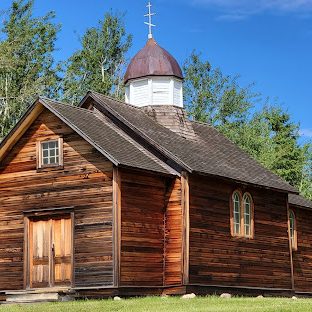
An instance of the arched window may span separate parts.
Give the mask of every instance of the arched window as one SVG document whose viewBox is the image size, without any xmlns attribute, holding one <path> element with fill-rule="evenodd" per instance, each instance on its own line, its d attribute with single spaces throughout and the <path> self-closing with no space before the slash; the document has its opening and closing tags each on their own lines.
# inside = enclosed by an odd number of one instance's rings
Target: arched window
<svg viewBox="0 0 312 312">
<path fill-rule="evenodd" d="M 252 235 L 253 226 L 252 225 L 253 220 L 252 219 L 252 199 L 250 194 L 246 193 L 245 192 L 243 199 L 243 207 L 244 225 L 244 236 L 249 237 L 253 236 Z"/>
<path fill-rule="evenodd" d="M 253 227 L 254 229 L 253 222 L 253 203 L 251 195 L 248 193 L 244 193 L 243 197 L 239 191 L 234 191 L 232 195 L 232 200 L 231 223 L 231 232 L 233 236 L 237 236 L 251 238 L 253 237 Z"/>
<path fill-rule="evenodd" d="M 293 250 L 297 250 L 297 238 L 296 221 L 295 215 L 293 211 L 294 210 L 289 210 L 289 223 L 290 237 L 291 245 Z"/>
<path fill-rule="evenodd" d="M 240 235 L 241 223 L 241 199 L 240 195 L 237 191 L 233 193 L 233 234 L 236 235 Z"/>
</svg>

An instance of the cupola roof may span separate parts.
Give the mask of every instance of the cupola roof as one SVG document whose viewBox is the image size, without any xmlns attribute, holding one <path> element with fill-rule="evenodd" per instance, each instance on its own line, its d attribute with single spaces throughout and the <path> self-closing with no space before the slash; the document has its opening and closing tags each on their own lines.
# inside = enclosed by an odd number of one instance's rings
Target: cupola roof
<svg viewBox="0 0 312 312">
<path fill-rule="evenodd" d="M 180 79 L 183 79 L 182 71 L 178 63 L 172 55 L 164 49 L 158 45 L 156 41 L 151 37 L 147 42 L 144 48 L 137 53 L 133 58 L 130 63 L 127 69 L 124 79 L 125 84 L 130 80 L 144 77 L 149 76 L 174 76 Z"/>
</svg>

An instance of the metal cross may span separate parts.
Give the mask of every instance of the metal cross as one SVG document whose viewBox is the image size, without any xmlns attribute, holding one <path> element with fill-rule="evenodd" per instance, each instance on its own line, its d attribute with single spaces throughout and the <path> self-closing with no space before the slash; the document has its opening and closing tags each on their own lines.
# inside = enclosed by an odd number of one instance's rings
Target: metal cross
<svg viewBox="0 0 312 312">
<path fill-rule="evenodd" d="M 145 24 L 149 26 L 149 32 L 148 37 L 149 39 L 153 38 L 152 31 L 152 27 L 154 27 L 157 25 L 152 24 L 152 16 L 153 16 L 157 13 L 151 13 L 151 8 L 152 6 L 150 1 L 149 1 L 147 6 L 148 10 L 148 14 L 144 15 L 144 16 L 149 18 L 149 21 L 148 22 L 144 22 Z"/>
</svg>

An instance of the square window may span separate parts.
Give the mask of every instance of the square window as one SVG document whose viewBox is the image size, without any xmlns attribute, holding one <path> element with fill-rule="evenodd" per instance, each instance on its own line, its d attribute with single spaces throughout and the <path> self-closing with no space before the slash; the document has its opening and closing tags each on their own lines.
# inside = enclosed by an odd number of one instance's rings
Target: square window
<svg viewBox="0 0 312 312">
<path fill-rule="evenodd" d="M 42 142 L 38 142 L 38 153 L 39 157 L 38 162 L 38 168 L 47 167 L 57 167 L 62 165 L 62 162 L 61 164 L 63 158 L 61 157 L 60 153 L 62 153 L 62 140 L 60 137 L 60 139 Z"/>
</svg>

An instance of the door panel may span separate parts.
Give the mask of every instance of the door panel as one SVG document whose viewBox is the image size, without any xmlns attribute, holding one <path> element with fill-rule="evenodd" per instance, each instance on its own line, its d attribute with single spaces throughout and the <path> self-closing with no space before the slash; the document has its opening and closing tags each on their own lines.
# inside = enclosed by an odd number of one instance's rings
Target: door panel
<svg viewBox="0 0 312 312">
<path fill-rule="evenodd" d="M 61 284 L 64 285 L 71 283 L 72 267 L 71 263 L 72 243 L 72 230 L 71 219 L 61 219 L 57 220 L 53 220 L 53 251 L 54 273 L 54 283 L 57 285 Z"/>
<path fill-rule="evenodd" d="M 42 220 L 31 220 L 29 230 L 29 275 L 30 287 L 33 288 L 48 287 L 64 285 L 71 285 L 72 277 L 72 222 L 70 218 L 54 218 L 56 219 Z"/>
<path fill-rule="evenodd" d="M 50 258 L 51 256 L 50 247 L 51 221 L 37 221 L 32 223 L 31 230 L 32 228 L 32 244 L 30 252 L 32 267 L 30 271 L 31 273 L 31 287 L 37 288 L 38 287 L 48 287 L 50 284 Z"/>
</svg>

